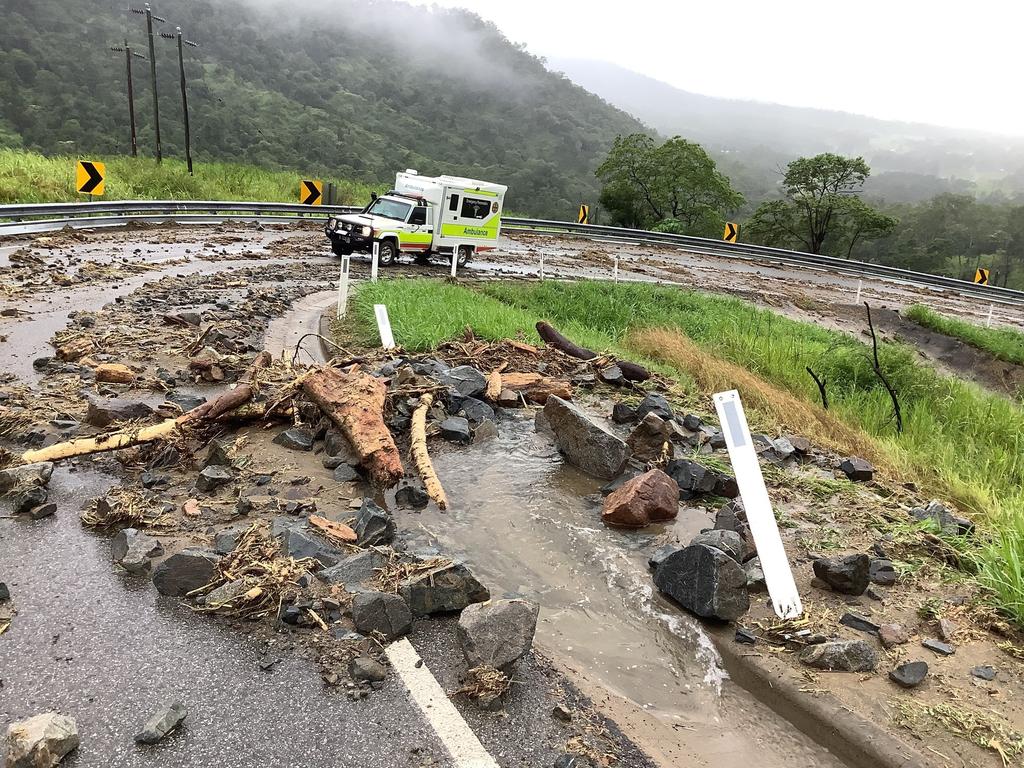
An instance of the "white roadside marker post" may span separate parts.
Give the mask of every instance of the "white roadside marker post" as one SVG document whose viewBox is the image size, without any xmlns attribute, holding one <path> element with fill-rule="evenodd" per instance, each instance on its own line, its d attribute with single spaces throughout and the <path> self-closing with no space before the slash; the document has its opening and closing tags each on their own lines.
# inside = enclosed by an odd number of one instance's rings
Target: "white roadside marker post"
<svg viewBox="0 0 1024 768">
<path fill-rule="evenodd" d="M 994 305 L 990 303 L 990 306 L 987 318 L 986 325 L 987 328 L 990 328 L 992 323 Z"/>
<path fill-rule="evenodd" d="M 613 278 L 613 282 L 618 282 L 619 276 L 619 257 L 617 252 L 614 256 Z"/>
<path fill-rule="evenodd" d="M 860 300 L 862 289 L 862 280 L 858 280 L 858 285 L 856 293 L 855 301 L 854 303 L 858 305 L 860 304 Z"/>
<path fill-rule="evenodd" d="M 458 255 L 459 251 L 462 246 L 455 245 L 453 248 L 451 263 L 451 269 L 450 274 L 451 278 L 455 278 L 457 273 L 457 269 Z"/>
<path fill-rule="evenodd" d="M 714 394 L 714 401 L 748 521 L 755 543 L 768 591 L 776 614 L 781 618 L 795 618 L 803 612 L 802 604 L 779 532 L 738 391 L 733 390 Z"/>
<path fill-rule="evenodd" d="M 345 317 L 347 310 L 347 301 L 349 280 L 350 264 L 350 256 L 344 255 L 341 259 L 341 267 L 338 288 L 337 318 L 341 318 Z"/>
<path fill-rule="evenodd" d="M 374 240 L 372 246 L 371 275 L 371 282 L 377 282 L 378 278 L 379 254 L 379 241 Z"/>
<path fill-rule="evenodd" d="M 373 307 L 381 341 L 382 349 L 389 350 L 395 348 L 395 343 L 393 335 L 386 305 L 381 304 L 377 304 Z"/>
<path fill-rule="evenodd" d="M 542 281 L 544 280 L 544 255 L 543 250 L 540 254 L 539 271 L 539 280 Z"/>
</svg>

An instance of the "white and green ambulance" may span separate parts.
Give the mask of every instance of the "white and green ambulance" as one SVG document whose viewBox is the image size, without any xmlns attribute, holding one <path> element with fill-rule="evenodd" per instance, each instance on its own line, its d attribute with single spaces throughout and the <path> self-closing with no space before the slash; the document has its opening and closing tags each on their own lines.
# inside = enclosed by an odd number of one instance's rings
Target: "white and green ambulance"
<svg viewBox="0 0 1024 768">
<path fill-rule="evenodd" d="M 371 253 L 374 242 L 379 243 L 378 258 L 381 266 L 396 263 L 402 253 L 426 260 L 433 255 L 456 256 L 459 266 L 464 265 L 475 254 L 494 249 L 497 245 L 506 186 L 482 181 L 445 175 L 436 177 L 421 176 L 412 169 L 396 175 L 395 188 L 385 195 L 376 198 L 362 213 L 332 216 L 324 228 L 336 255 L 347 255 L 357 252 Z"/>
</svg>

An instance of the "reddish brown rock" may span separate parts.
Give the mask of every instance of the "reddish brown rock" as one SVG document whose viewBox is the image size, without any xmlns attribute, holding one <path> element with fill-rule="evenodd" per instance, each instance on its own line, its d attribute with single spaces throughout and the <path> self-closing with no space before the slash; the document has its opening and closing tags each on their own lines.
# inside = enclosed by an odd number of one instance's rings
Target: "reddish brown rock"
<svg viewBox="0 0 1024 768">
<path fill-rule="evenodd" d="M 879 627 L 878 633 L 879 638 L 883 646 L 887 649 L 891 648 L 895 646 L 905 644 L 909 642 L 909 635 L 905 628 L 899 624 L 884 624 Z"/>
<path fill-rule="evenodd" d="M 603 523 L 611 526 L 637 528 L 644 527 L 650 523 L 674 519 L 678 513 L 679 493 L 678 484 L 661 470 L 654 469 L 629 480 L 605 499 L 602 516 Z"/>
</svg>

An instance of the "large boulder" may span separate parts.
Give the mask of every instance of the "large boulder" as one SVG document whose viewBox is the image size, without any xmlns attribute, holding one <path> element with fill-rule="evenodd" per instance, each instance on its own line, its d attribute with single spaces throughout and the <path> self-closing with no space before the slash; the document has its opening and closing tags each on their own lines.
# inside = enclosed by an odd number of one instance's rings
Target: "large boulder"
<svg viewBox="0 0 1024 768">
<path fill-rule="evenodd" d="M 351 606 L 352 617 L 356 630 L 364 634 L 379 633 L 389 641 L 406 634 L 412 629 L 412 614 L 405 600 L 399 595 L 373 591 L 356 593 Z"/>
<path fill-rule="evenodd" d="M 483 602 L 490 599 L 490 591 L 480 583 L 464 564 L 455 562 L 416 575 L 401 582 L 399 592 L 415 615 L 423 615 L 459 611 L 474 603 Z"/>
<path fill-rule="evenodd" d="M 48 483 L 55 465 L 51 462 L 39 462 L 37 463 L 27 464 L 9 467 L 5 469 L 0 469 L 0 494 L 4 494 L 16 488 L 21 488 L 31 486 L 44 486 Z"/>
<path fill-rule="evenodd" d="M 35 716 L 23 721 L 13 723 L 8 727 L 7 738 L 6 763 L 7 768 L 51 768 L 79 746 L 80 741 L 75 720 L 56 713 L 50 712 Z"/>
<path fill-rule="evenodd" d="M 869 555 L 863 554 L 852 554 L 847 556 L 832 558 L 819 558 L 813 562 L 813 571 L 816 577 L 820 579 L 836 592 L 852 595 L 862 595 L 869 585 L 870 561 Z"/>
<path fill-rule="evenodd" d="M 672 553 L 661 562 L 655 571 L 654 580 L 658 589 L 672 598 L 685 608 L 702 617 L 728 621 L 737 619 L 749 610 L 749 597 L 746 587 L 747 575 L 738 562 L 721 550 L 701 544 L 696 544 Z"/>
<path fill-rule="evenodd" d="M 470 605 L 462 611 L 457 627 L 457 638 L 470 668 L 486 665 L 501 669 L 508 666 L 526 654 L 531 648 L 539 612 L 539 604 L 521 599 L 508 599 Z"/>
<path fill-rule="evenodd" d="M 678 513 L 679 489 L 673 479 L 660 470 L 654 469 L 628 480 L 605 498 L 601 520 L 611 526 L 636 528 L 645 526 L 649 523 L 674 519 Z"/>
<path fill-rule="evenodd" d="M 175 701 L 162 706 L 147 720 L 142 729 L 135 737 L 136 743 L 148 745 L 156 744 L 178 727 L 187 715 L 187 710 L 181 702 Z"/>
<path fill-rule="evenodd" d="M 119 398 L 104 398 L 93 396 L 87 396 L 88 407 L 84 422 L 96 427 L 105 427 L 116 421 L 147 419 L 154 413 L 153 408 L 143 402 Z"/>
<path fill-rule="evenodd" d="M 718 529 L 712 529 L 698 534 L 689 541 L 690 545 L 703 544 L 723 551 L 739 563 L 744 563 L 750 555 L 746 542 L 737 532 Z"/>
<path fill-rule="evenodd" d="M 365 498 L 357 514 L 353 528 L 356 533 L 359 546 L 364 547 L 387 544 L 394 540 L 397 530 L 397 525 L 389 512 L 382 508 L 369 498 Z"/>
<path fill-rule="evenodd" d="M 631 454 L 629 447 L 622 440 L 591 420 L 581 408 L 556 396 L 549 396 L 543 411 L 546 420 L 553 432 L 559 449 L 570 463 L 590 474 L 603 479 L 612 479 L 620 474 Z"/>
<path fill-rule="evenodd" d="M 137 574 L 145 574 L 150 571 L 152 558 L 157 557 L 163 554 L 163 547 L 159 540 L 149 536 L 134 528 L 127 528 L 118 532 L 114 537 L 111 543 L 111 550 L 113 561 L 130 573 Z"/>
<path fill-rule="evenodd" d="M 874 670 L 877 664 L 877 652 L 866 640 L 841 640 L 809 646 L 802 651 L 799 658 L 801 662 L 813 668 L 829 671 L 866 672 Z"/>
<path fill-rule="evenodd" d="M 152 579 L 155 586 L 162 595 L 181 597 L 212 582 L 217 575 L 220 558 L 213 552 L 200 549 L 188 548 L 172 555 L 158 565 L 154 571 Z"/>
</svg>

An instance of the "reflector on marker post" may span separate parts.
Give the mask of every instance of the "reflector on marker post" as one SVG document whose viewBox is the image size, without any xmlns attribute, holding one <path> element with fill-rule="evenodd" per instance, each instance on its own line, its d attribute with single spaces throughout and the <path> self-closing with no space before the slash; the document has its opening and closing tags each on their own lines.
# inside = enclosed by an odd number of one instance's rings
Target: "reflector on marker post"
<svg viewBox="0 0 1024 768">
<path fill-rule="evenodd" d="M 378 276 L 379 246 L 379 241 L 374 240 L 372 246 L 371 273 L 371 282 L 377 282 Z"/>
<path fill-rule="evenodd" d="M 795 618 L 803 612 L 802 605 L 774 515 L 738 392 L 734 390 L 715 394 L 714 401 L 748 521 L 755 543 L 768 591 L 776 614 L 781 618 Z"/>
</svg>

